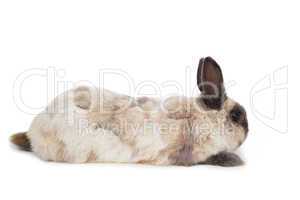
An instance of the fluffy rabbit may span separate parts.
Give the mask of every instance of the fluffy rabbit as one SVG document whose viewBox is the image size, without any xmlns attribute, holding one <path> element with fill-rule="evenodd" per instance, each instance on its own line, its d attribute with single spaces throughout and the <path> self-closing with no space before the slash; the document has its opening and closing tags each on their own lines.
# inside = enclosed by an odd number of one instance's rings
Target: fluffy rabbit
<svg viewBox="0 0 300 200">
<path fill-rule="evenodd" d="M 104 90 L 82 86 L 66 92 L 59 96 L 41 113 L 34 119 L 28 132 L 16 134 L 11 137 L 12 142 L 23 150 L 32 151 L 43 160 L 60 162 L 77 163 L 103 162 L 126 163 L 141 163 L 157 165 L 181 165 L 188 166 L 198 164 L 208 164 L 224 166 L 235 166 L 243 164 L 242 160 L 233 152 L 242 144 L 247 136 L 248 128 L 246 113 L 243 107 L 226 96 L 221 69 L 217 63 L 210 57 L 200 59 L 197 76 L 197 84 L 201 92 L 200 96 L 191 98 L 175 96 L 162 101 L 158 99 L 145 97 L 134 98 Z"/>
</svg>

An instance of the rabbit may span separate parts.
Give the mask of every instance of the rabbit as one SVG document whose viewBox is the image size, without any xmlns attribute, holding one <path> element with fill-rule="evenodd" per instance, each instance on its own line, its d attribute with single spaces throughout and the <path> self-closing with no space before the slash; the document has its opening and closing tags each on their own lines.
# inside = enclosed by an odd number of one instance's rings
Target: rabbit
<svg viewBox="0 0 300 200">
<path fill-rule="evenodd" d="M 48 161 L 74 163 L 132 163 L 156 165 L 174 165 L 189 166 L 201 164 L 206 164 L 220 166 L 239 166 L 243 164 L 242 159 L 234 152 L 246 139 L 248 132 L 248 123 L 245 109 L 239 104 L 226 96 L 221 68 L 212 57 L 200 58 L 197 74 L 197 85 L 201 93 L 196 97 L 173 96 L 163 100 L 147 97 L 139 97 L 135 98 L 106 90 L 83 86 L 76 87 L 58 96 L 49 104 L 47 108 L 34 119 L 28 131 L 11 136 L 11 142 L 22 150 L 34 152 L 42 160 Z"/>
</svg>

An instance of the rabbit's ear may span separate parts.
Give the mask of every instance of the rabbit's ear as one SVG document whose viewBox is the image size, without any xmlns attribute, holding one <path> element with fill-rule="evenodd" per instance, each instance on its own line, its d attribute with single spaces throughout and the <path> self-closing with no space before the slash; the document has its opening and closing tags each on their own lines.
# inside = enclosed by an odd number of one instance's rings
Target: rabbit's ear
<svg viewBox="0 0 300 200">
<path fill-rule="evenodd" d="M 212 109 L 220 109 L 226 97 L 225 92 L 222 72 L 220 67 L 215 60 L 210 57 L 205 57 L 207 58 L 202 58 L 199 63 L 197 75 L 197 83 L 198 87 L 202 93 L 201 98 L 206 105 L 208 107 Z"/>
</svg>

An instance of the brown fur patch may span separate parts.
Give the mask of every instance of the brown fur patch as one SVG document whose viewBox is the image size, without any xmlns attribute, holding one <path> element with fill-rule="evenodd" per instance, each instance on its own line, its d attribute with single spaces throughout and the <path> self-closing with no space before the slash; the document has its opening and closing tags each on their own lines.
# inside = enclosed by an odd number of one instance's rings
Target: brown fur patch
<svg viewBox="0 0 300 200">
<path fill-rule="evenodd" d="M 26 134 L 26 132 L 22 132 L 24 133 L 19 133 L 11 136 L 10 141 L 14 144 L 20 149 L 26 151 L 30 151 L 32 150 L 30 141 Z"/>
<path fill-rule="evenodd" d="M 189 122 L 185 123 L 184 123 L 182 128 L 182 132 L 179 136 L 177 141 L 175 145 L 174 144 L 174 149 L 172 153 L 170 154 L 169 159 L 170 159 L 172 164 L 178 165 L 182 165 L 187 166 L 194 164 L 193 154 L 194 144 L 194 138 L 190 133 L 189 128 L 190 130 Z"/>
<path fill-rule="evenodd" d="M 94 129 L 96 129 L 100 128 L 105 130 L 109 130 L 113 133 L 120 138 L 121 141 L 131 146 L 133 146 L 135 142 L 135 134 L 131 134 L 143 126 L 144 120 L 148 117 L 148 113 L 144 112 L 140 107 L 134 106 L 136 107 L 129 107 L 121 112 L 115 111 L 116 112 L 113 111 L 107 114 L 103 114 L 98 112 L 94 112 L 90 113 L 89 114 L 90 123 L 95 124 Z"/>
<path fill-rule="evenodd" d="M 61 162 L 65 161 L 65 145 L 61 140 L 58 144 L 58 146 L 59 146 L 57 151 L 56 154 L 56 158 L 55 160 L 59 162 Z"/>
<path fill-rule="evenodd" d="M 140 160 L 136 162 L 139 164 L 144 164 L 153 165 L 157 162 L 154 160 Z"/>
<path fill-rule="evenodd" d="M 149 97 L 140 97 L 138 98 L 137 99 L 137 103 L 140 105 L 146 103 L 146 102 L 151 100 L 150 99 Z"/>
<path fill-rule="evenodd" d="M 86 162 L 89 163 L 95 162 L 97 160 L 97 156 L 94 151 L 91 151 L 88 155 Z"/>
<path fill-rule="evenodd" d="M 187 98 L 183 97 L 171 97 L 167 99 L 163 102 L 163 106 L 168 118 L 179 120 L 177 119 L 183 119 L 190 118 L 191 116 L 191 105 Z"/>
<path fill-rule="evenodd" d="M 49 156 L 49 160 L 59 162 L 64 162 L 69 161 L 69 158 L 66 158 L 67 154 L 66 147 L 66 145 L 61 139 L 57 137 L 56 132 L 51 130 L 48 130 L 43 132 L 44 141 L 43 142 L 45 150 L 48 151 Z M 52 154 L 53 149 L 55 149 L 57 150 L 53 153 Z"/>
<path fill-rule="evenodd" d="M 180 119 L 187 119 L 191 117 L 192 116 L 191 113 L 185 112 L 177 112 L 175 113 L 171 113 L 167 114 L 168 118 L 179 120 Z"/>
<path fill-rule="evenodd" d="M 159 106 L 159 102 L 152 98 L 146 97 L 138 97 L 136 100 L 136 105 L 142 109 L 145 113 L 148 113 L 155 112 L 157 107 Z"/>
<path fill-rule="evenodd" d="M 76 105 L 77 106 L 82 109 L 89 109 L 91 104 L 91 95 L 89 89 L 86 87 L 79 87 L 75 89 L 74 94 L 74 102 Z"/>
</svg>

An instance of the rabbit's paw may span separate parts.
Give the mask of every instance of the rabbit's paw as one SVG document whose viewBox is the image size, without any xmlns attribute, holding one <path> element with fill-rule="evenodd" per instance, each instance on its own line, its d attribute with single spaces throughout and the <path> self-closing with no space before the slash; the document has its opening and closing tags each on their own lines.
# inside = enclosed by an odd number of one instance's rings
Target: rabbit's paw
<svg viewBox="0 0 300 200">
<path fill-rule="evenodd" d="M 204 163 L 205 164 L 215 165 L 219 166 L 228 167 L 240 166 L 244 164 L 244 163 L 241 158 L 237 155 L 233 153 L 227 152 L 221 152 L 208 158 Z"/>
</svg>

